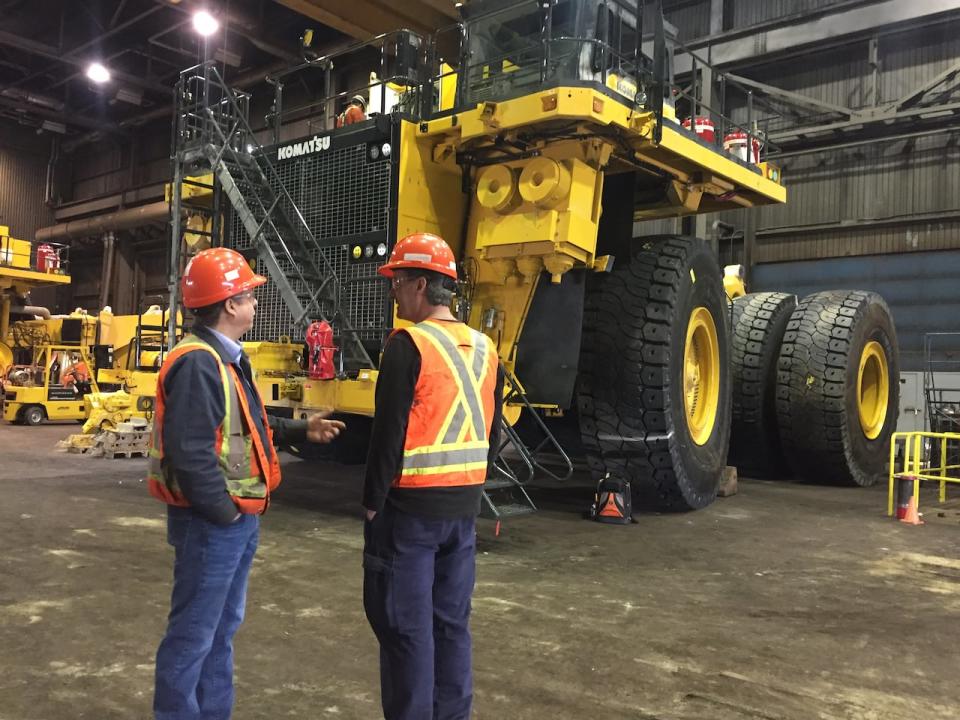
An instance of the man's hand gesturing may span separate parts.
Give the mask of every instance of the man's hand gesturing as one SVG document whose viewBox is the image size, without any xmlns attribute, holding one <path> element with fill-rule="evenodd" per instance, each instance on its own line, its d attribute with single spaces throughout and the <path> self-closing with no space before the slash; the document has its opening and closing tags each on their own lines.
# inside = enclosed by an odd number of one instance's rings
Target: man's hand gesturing
<svg viewBox="0 0 960 720">
<path fill-rule="evenodd" d="M 312 442 L 317 443 L 328 443 L 334 440 L 345 427 L 345 423 L 341 421 L 327 419 L 331 411 L 323 411 L 311 415 L 307 420 L 307 439 Z"/>
</svg>

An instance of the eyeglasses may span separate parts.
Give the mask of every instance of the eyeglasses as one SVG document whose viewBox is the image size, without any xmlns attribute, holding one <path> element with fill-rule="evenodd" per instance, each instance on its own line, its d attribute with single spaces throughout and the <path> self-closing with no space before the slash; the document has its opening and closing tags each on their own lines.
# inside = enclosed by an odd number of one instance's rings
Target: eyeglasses
<svg viewBox="0 0 960 720">
<path fill-rule="evenodd" d="M 229 298 L 235 302 L 252 301 L 256 300 L 256 294 L 252 291 L 247 291 L 233 296 Z"/>
<path fill-rule="evenodd" d="M 417 279 L 409 276 L 395 275 L 391 279 L 391 287 L 396 290 L 405 282 L 412 279 Z"/>
</svg>

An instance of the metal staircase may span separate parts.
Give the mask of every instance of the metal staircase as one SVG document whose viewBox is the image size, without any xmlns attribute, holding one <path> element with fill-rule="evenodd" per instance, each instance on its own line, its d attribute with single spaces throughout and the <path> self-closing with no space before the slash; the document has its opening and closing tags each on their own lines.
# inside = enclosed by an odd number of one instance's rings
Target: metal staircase
<svg viewBox="0 0 960 720">
<path fill-rule="evenodd" d="M 341 283 L 325 253 L 249 125 L 249 94 L 232 90 L 226 85 L 211 61 L 183 71 L 175 90 L 177 103 L 173 147 L 174 166 L 173 229 L 174 256 L 179 252 L 181 191 L 183 180 L 189 176 L 212 172 L 230 203 L 298 327 L 304 328 L 313 320 L 328 320 L 339 336 L 343 367 L 354 369 L 374 366 L 369 354 L 360 341 L 346 309 L 340 302 Z M 179 256 L 171 261 L 171 290 L 175 289 L 179 274 Z"/>
<path fill-rule="evenodd" d="M 566 481 L 573 473 L 573 464 L 566 452 L 537 413 L 516 377 L 504 367 L 508 390 L 504 401 L 504 405 L 520 405 L 526 410 L 543 437 L 532 447 L 525 443 L 514 428 L 504 420 L 501 425 L 501 439 L 496 460 L 483 488 L 481 516 L 496 520 L 495 534 L 499 535 L 502 518 L 536 512 L 537 508 L 524 487 L 534 477 L 538 470 L 557 481 Z M 546 467 L 547 456 L 548 452 L 559 462 L 563 469 L 558 473 Z M 508 454 L 510 447 L 514 452 Z"/>
</svg>

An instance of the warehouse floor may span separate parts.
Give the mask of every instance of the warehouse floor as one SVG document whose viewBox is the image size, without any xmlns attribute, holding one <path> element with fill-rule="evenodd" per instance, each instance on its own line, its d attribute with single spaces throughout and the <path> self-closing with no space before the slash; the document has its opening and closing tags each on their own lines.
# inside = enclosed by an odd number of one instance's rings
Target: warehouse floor
<svg viewBox="0 0 960 720">
<path fill-rule="evenodd" d="M 642 517 L 630 528 L 602 526 L 579 518 L 590 492 L 585 478 L 567 488 L 535 488 L 542 513 L 510 521 L 499 541 L 492 538 L 492 524 L 483 521 L 474 607 L 476 718 L 583 720 L 598 718 L 730 720 L 836 718 L 868 720 L 960 717 L 956 681 L 960 652 L 955 633 L 960 621 L 960 526 L 956 512 L 940 518 L 926 502 L 929 523 L 923 529 L 895 523 L 884 517 L 885 492 L 741 481 L 741 492 L 697 514 Z M 0 720 L 135 719 L 150 717 L 153 657 L 168 607 L 172 552 L 164 542 L 164 508 L 145 493 L 142 460 L 105 460 L 56 453 L 53 444 L 76 426 L 14 427 L 0 425 L 0 692 Z M 378 716 L 377 652 L 361 608 L 361 531 L 357 501 L 361 474 L 357 468 L 315 466 L 285 457 L 286 482 L 266 520 L 249 594 L 247 622 L 237 637 L 237 720 L 295 717 L 369 720 Z"/>
</svg>

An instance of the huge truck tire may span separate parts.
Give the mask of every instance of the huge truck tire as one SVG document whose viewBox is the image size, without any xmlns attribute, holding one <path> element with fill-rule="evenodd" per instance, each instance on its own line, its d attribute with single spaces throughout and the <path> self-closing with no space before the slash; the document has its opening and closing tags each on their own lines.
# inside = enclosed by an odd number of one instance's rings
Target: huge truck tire
<svg viewBox="0 0 960 720">
<path fill-rule="evenodd" d="M 787 472 L 778 429 L 776 416 L 777 370 L 781 343 L 789 320 L 797 305 L 796 295 L 774 292 L 747 294 L 733 301 L 731 337 L 732 404 L 731 434 L 729 464 L 735 465 L 741 475 L 760 478 L 778 478 Z"/>
<path fill-rule="evenodd" d="M 794 474 L 800 479 L 811 482 L 864 486 L 872 485 L 886 478 L 890 436 L 894 433 L 899 411 L 899 357 L 894 325 L 887 305 L 878 294 L 862 291 L 840 290 L 816 293 L 803 298 L 792 315 L 782 342 L 778 367 L 777 416 L 783 449 Z"/>
<path fill-rule="evenodd" d="M 690 237 L 660 236 L 635 240 L 630 256 L 618 258 L 611 273 L 592 276 L 586 298 L 578 394 L 578 409 L 583 446 L 594 478 L 616 477 L 630 482 L 636 509 L 683 511 L 705 507 L 714 500 L 727 457 L 730 425 L 730 392 L 728 310 L 718 262 L 706 244 Z"/>
</svg>

